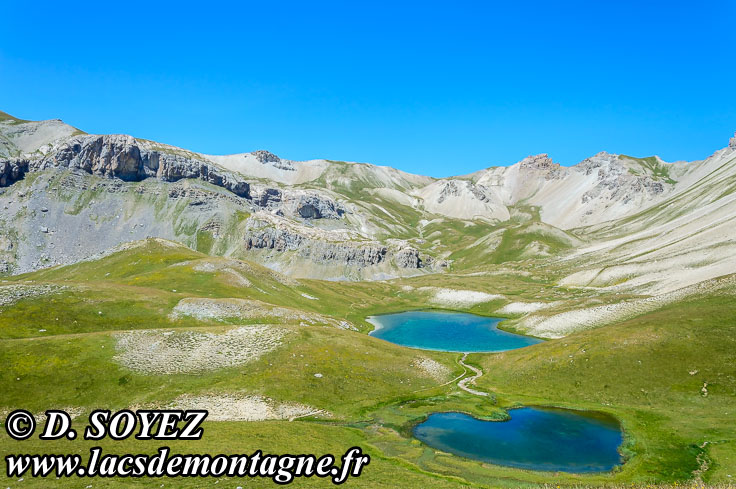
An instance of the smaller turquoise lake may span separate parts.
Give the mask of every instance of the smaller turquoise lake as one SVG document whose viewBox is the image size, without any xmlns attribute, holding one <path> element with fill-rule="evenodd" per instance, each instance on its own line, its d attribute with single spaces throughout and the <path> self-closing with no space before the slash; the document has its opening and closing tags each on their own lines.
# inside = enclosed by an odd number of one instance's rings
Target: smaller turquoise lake
<svg viewBox="0 0 736 489">
<path fill-rule="evenodd" d="M 435 413 L 429 416 L 427 420 L 414 428 L 414 436 L 428 445 L 440 450 L 471 459 L 499 465 L 531 470 L 583 473 L 610 471 L 622 462 L 618 449 L 623 440 L 623 433 L 617 419 L 601 413 L 590 413 L 561 409 L 528 407 L 510 410 L 511 419 L 507 421 L 487 421 L 478 419 L 466 414 L 453 412 Z"/>
<path fill-rule="evenodd" d="M 370 334 L 378 338 L 400 345 L 419 349 L 458 352 L 498 352 L 520 348 L 541 342 L 541 340 L 500 330 L 496 327 L 502 319 L 475 315 L 466 313 L 411 311 L 402 313 L 374 316 L 367 319 L 376 327 Z"/>
</svg>

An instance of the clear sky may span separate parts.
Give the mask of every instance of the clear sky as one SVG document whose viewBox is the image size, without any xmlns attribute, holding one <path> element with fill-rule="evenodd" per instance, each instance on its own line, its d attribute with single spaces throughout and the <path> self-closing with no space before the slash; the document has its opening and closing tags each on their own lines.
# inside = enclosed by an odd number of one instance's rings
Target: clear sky
<svg viewBox="0 0 736 489">
<path fill-rule="evenodd" d="M 657 154 L 667 160 L 700 159 L 725 146 L 736 127 L 736 1 L 614 1 L 494 2 L 434 1 L 248 2 L 63 2 L 6 0 L 0 8 L 0 110 L 25 119 L 59 118 L 90 133 L 126 133 L 207 153 L 223 154 L 266 149 L 288 159 L 324 158 L 385 164 L 412 172 L 440 176 L 466 173 L 489 166 L 511 164 L 528 155 L 545 152 L 562 164 L 571 165 L 601 150 L 638 156 Z"/>
</svg>

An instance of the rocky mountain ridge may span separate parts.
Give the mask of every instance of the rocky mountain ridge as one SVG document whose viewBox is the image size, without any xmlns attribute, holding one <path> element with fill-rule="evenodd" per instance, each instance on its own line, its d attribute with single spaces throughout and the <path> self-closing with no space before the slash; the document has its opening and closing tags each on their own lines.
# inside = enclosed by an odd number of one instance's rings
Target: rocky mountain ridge
<svg viewBox="0 0 736 489">
<path fill-rule="evenodd" d="M 6 238 L 0 244 L 0 273 L 17 273 L 60 263 L 67 263 L 129 240 L 153 236 L 175 240 L 209 253 L 248 258 L 297 276 L 336 279 L 372 279 L 435 271 L 451 266 L 467 247 L 479 249 L 478 261 L 501 245 L 506 230 L 532 219 L 551 225 L 546 237 L 534 235 L 517 256 L 528 258 L 549 256 L 554 243 L 571 243 L 586 235 L 581 229 L 627 219 L 699 185 L 716 167 L 734 156 L 736 137 L 731 139 L 728 147 L 700 162 L 668 164 L 656 157 L 638 158 L 601 152 L 570 168 L 557 164 L 545 154 L 530 156 L 509 167 L 493 167 L 464 176 L 436 179 L 406 173 L 387 167 L 322 160 L 299 162 L 285 160 L 265 150 L 226 156 L 205 155 L 167 145 L 123 135 L 88 135 L 60 121 L 28 122 L 0 113 L 0 229 Z"/>
</svg>

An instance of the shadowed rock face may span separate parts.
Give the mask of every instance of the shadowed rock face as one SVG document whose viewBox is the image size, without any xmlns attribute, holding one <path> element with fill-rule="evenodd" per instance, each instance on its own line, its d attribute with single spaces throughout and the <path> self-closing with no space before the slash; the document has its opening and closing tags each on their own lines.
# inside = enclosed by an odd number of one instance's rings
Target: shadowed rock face
<svg viewBox="0 0 736 489">
<path fill-rule="evenodd" d="M 61 147 L 52 157 L 57 166 L 66 167 L 75 166 L 91 173 L 103 176 L 116 177 L 126 181 L 139 181 L 150 176 L 154 176 L 158 165 L 157 155 L 147 155 L 143 158 L 139 148 L 132 137 L 122 136 L 100 136 L 72 142 Z"/>
<path fill-rule="evenodd" d="M 323 218 L 338 219 L 343 216 L 345 211 L 343 207 L 333 200 L 316 194 L 297 195 L 294 199 L 294 214 L 298 214 L 300 217 L 308 219 L 318 219 Z"/>
<path fill-rule="evenodd" d="M 0 161 L 0 187 L 8 186 L 22 178 L 29 169 L 29 160 L 25 159 L 12 159 L 4 161 Z"/>
<path fill-rule="evenodd" d="M 299 215 L 304 218 L 318 218 L 322 216 L 319 211 L 314 205 L 310 204 L 306 204 L 301 206 L 298 210 Z"/>
<path fill-rule="evenodd" d="M 74 138 L 62 145 L 54 152 L 37 161 L 32 161 L 30 165 L 32 170 L 40 171 L 49 168 L 58 168 L 79 169 L 94 175 L 118 178 L 125 181 L 140 181 L 147 178 L 155 178 L 169 182 L 174 182 L 185 178 L 201 180 L 226 189 L 239 196 L 246 198 L 250 197 L 248 183 L 231 173 L 224 171 L 205 161 L 190 157 L 142 147 L 134 137 L 121 135 L 105 135 L 103 136 L 83 136 Z"/>
</svg>

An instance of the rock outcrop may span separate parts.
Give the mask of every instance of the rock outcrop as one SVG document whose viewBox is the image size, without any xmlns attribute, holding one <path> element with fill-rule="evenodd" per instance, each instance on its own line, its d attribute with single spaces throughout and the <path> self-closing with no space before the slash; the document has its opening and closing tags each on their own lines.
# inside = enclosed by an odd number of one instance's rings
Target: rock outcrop
<svg viewBox="0 0 736 489">
<path fill-rule="evenodd" d="M 256 159 L 262 163 L 276 163 L 282 160 L 276 155 L 268 151 L 264 150 L 257 150 L 251 153 Z"/>
<path fill-rule="evenodd" d="M 388 250 L 384 245 L 376 244 L 327 243 L 323 242 L 311 247 L 305 257 L 308 257 L 318 263 L 333 263 L 360 268 L 376 265 L 385 261 Z"/>
<path fill-rule="evenodd" d="M 638 175 L 631 173 L 618 156 L 606 153 L 600 153 L 580 163 L 580 168 L 588 175 L 597 170 L 598 184 L 583 194 L 580 202 L 584 204 L 598 197 L 607 191 L 609 200 L 618 201 L 626 204 L 634 198 L 640 197 L 643 192 L 653 196 L 663 193 L 665 189 L 663 183 L 646 174 Z"/>
<path fill-rule="evenodd" d="M 38 171 L 50 168 L 60 168 L 79 169 L 91 174 L 108 177 L 114 177 L 126 181 L 139 181 L 152 177 L 168 182 L 174 182 L 183 179 L 198 179 L 226 189 L 241 197 L 249 198 L 249 184 L 232 173 L 222 170 L 209 163 L 194 156 L 172 153 L 141 145 L 134 137 L 123 135 L 105 135 L 103 136 L 78 136 L 61 145 L 57 150 L 39 160 L 30 162 L 31 169 Z"/>
<path fill-rule="evenodd" d="M 729 144 L 729 148 L 734 149 L 736 149 L 736 131 L 734 134 L 734 137 L 730 138 Z"/>
<path fill-rule="evenodd" d="M 417 249 L 407 246 L 390 247 L 374 241 L 331 241 L 327 232 L 312 230 L 309 234 L 286 226 L 276 225 L 272 222 L 250 219 L 247 231 L 243 238 L 245 250 L 271 250 L 282 253 L 293 252 L 298 256 L 318 264 L 343 265 L 360 269 L 384 263 L 392 259 L 395 266 L 405 269 L 420 269 L 433 261 L 426 256 L 424 260 Z"/>
<path fill-rule="evenodd" d="M 440 192 L 438 197 L 437 202 L 440 203 L 444 202 L 448 197 L 453 196 L 460 196 L 461 192 L 459 186 L 457 182 L 452 180 L 445 183 Z"/>
<path fill-rule="evenodd" d="M 533 172 L 537 172 L 544 173 L 547 179 L 558 179 L 564 177 L 564 172 L 559 164 L 554 162 L 546 153 L 530 156 L 528 156 L 519 162 L 520 171 Z"/>
<path fill-rule="evenodd" d="M 275 209 L 279 207 L 283 201 L 283 193 L 280 189 L 256 186 L 251 186 L 251 196 L 253 204 L 264 209 Z"/>
<path fill-rule="evenodd" d="M 338 219 L 342 217 L 345 212 L 344 207 L 332 199 L 316 193 L 302 193 L 298 194 L 287 194 L 287 205 L 295 216 L 307 219 L 319 219 L 323 218 L 334 219 Z"/>
<path fill-rule="evenodd" d="M 336 263 L 363 268 L 381 263 L 385 260 L 388 251 L 387 247 L 375 243 L 365 244 L 322 241 L 301 235 L 288 229 L 269 227 L 258 229 L 252 229 L 244 236 L 245 250 L 258 249 L 267 249 L 282 252 L 293 251 L 303 258 L 309 259 L 317 263 Z"/>
<path fill-rule="evenodd" d="M 0 187 L 4 187 L 9 185 L 22 178 L 29 169 L 29 159 L 13 158 L 4 161 L 0 161 Z"/>
<path fill-rule="evenodd" d="M 418 250 L 411 248 L 405 248 L 400 250 L 396 253 L 394 257 L 394 261 L 398 267 L 403 268 L 415 269 L 422 268 L 424 265 L 423 261 L 420 256 Z"/>
<path fill-rule="evenodd" d="M 269 249 L 281 252 L 299 250 L 304 240 L 301 234 L 290 232 L 289 230 L 270 227 L 249 230 L 244 237 L 245 246 L 246 250 L 257 249 Z"/>
<path fill-rule="evenodd" d="M 265 150 L 258 150 L 251 153 L 252 156 L 256 158 L 261 164 L 269 164 L 274 167 L 282 170 L 291 171 L 297 171 L 291 161 L 285 160 L 270 152 Z"/>
<path fill-rule="evenodd" d="M 342 204 L 327 196 L 316 192 L 293 190 L 283 190 L 275 188 L 253 185 L 251 189 L 251 196 L 253 204 L 264 209 L 270 210 L 278 215 L 287 215 L 291 217 L 306 219 L 340 219 L 346 211 Z"/>
<path fill-rule="evenodd" d="M 422 199 L 426 211 L 436 214 L 450 217 L 464 219 L 507 220 L 509 216 L 509 212 L 500 198 L 484 184 L 479 184 L 470 180 L 453 178 L 436 181 L 413 194 Z"/>
</svg>

